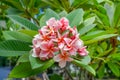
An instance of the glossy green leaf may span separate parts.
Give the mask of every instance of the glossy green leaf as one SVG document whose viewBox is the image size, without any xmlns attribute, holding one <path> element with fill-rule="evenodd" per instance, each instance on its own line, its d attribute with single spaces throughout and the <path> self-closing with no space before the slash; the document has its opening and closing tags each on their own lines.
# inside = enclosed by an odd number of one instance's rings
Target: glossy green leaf
<svg viewBox="0 0 120 80">
<path fill-rule="evenodd" d="M 26 34 L 32 37 L 34 37 L 37 33 L 38 35 L 38 31 L 30 30 L 19 30 L 19 32 Z"/>
<path fill-rule="evenodd" d="M 65 11 L 63 11 L 59 13 L 59 16 L 62 17 L 66 17 L 67 16 L 67 12 Z"/>
<path fill-rule="evenodd" d="M 119 11 L 120 7 L 120 3 L 117 3 L 115 4 L 116 6 L 114 14 L 114 15 L 113 19 L 114 17 L 113 21 L 113 25 L 114 27 L 118 27 L 118 23 L 120 20 L 120 9 Z"/>
<path fill-rule="evenodd" d="M 107 3 L 105 3 L 104 7 L 105 7 L 107 14 L 108 17 L 111 25 L 112 27 L 114 13 L 114 6 Z"/>
<path fill-rule="evenodd" d="M 80 61 L 86 65 L 88 65 L 90 63 L 91 59 L 89 55 L 86 56 Z"/>
<path fill-rule="evenodd" d="M 43 61 L 39 59 L 41 58 L 36 58 L 31 55 L 30 54 L 29 58 L 31 65 L 32 69 L 38 68 L 44 66 L 44 65 L 49 63 L 54 60 L 50 59 L 52 60 Z M 48 64 L 47 66 L 49 66 Z"/>
<path fill-rule="evenodd" d="M 9 77 L 12 78 L 21 78 L 28 77 L 33 75 L 37 75 L 38 73 L 42 73 L 44 71 L 52 65 L 54 64 L 54 61 L 52 60 L 50 60 L 50 62 L 46 64 L 41 67 L 34 69 L 31 68 L 31 64 L 28 62 L 21 63 L 15 66 L 11 72 L 10 71 Z"/>
<path fill-rule="evenodd" d="M 89 33 L 83 36 L 81 36 L 81 39 L 84 40 L 88 40 L 96 37 L 101 35 L 105 34 L 103 30 L 99 30 L 97 31 L 87 32 Z"/>
<path fill-rule="evenodd" d="M 101 48 L 98 44 L 96 51 L 100 54 L 104 52 L 102 48 L 102 46 Z"/>
<path fill-rule="evenodd" d="M 83 24 L 86 26 L 93 24 L 94 20 L 95 22 L 95 17 L 89 17 L 91 18 L 87 18 L 84 22 Z"/>
<path fill-rule="evenodd" d="M 30 53 L 28 52 L 32 49 L 31 48 L 29 43 L 16 40 L 6 40 L 8 41 L 4 41 L 0 43 L 0 56 L 17 56 L 22 55 L 26 53 Z"/>
<path fill-rule="evenodd" d="M 111 52 L 113 49 L 114 48 L 111 48 L 107 50 L 102 53 L 101 53 L 98 55 L 96 56 L 100 56 L 98 57 L 104 56 Z"/>
<path fill-rule="evenodd" d="M 105 69 L 105 65 L 103 63 L 101 66 L 100 64 L 99 70 L 98 68 L 97 74 L 99 78 L 103 78 L 104 76 Z"/>
<path fill-rule="evenodd" d="M 24 11 L 23 7 L 21 6 L 20 2 L 19 2 L 16 0 L 12 1 L 14 0 L 1 0 L 2 2 L 8 5 L 13 7 L 22 11 Z"/>
<path fill-rule="evenodd" d="M 27 42 L 32 42 L 32 37 L 23 33 L 15 31 L 3 31 L 3 35 L 6 40 L 19 40 Z"/>
<path fill-rule="evenodd" d="M 79 25 L 83 20 L 83 16 L 84 12 L 83 9 L 77 9 L 73 11 L 66 16 L 69 20 L 69 23 L 71 27 L 73 27 Z"/>
<path fill-rule="evenodd" d="M 19 63 L 20 62 L 29 62 L 29 57 L 30 53 L 26 53 L 21 56 L 20 57 L 17 62 Z"/>
<path fill-rule="evenodd" d="M 108 62 L 108 64 L 107 62 L 108 66 L 115 75 L 115 76 L 119 77 L 120 75 L 120 71 L 118 65 L 112 62 Z"/>
<path fill-rule="evenodd" d="M 112 59 L 120 61 L 120 53 L 114 53 L 116 54 L 112 54 L 111 57 Z"/>
<path fill-rule="evenodd" d="M 80 35 L 82 35 L 88 32 L 96 26 L 96 24 L 90 24 L 92 25 L 85 26 L 81 29 L 79 31 Z"/>
<path fill-rule="evenodd" d="M 85 44 L 89 44 L 103 40 L 111 37 L 117 36 L 119 34 L 107 34 L 105 35 L 99 36 L 90 40 L 86 41 L 85 40 Z"/>
<path fill-rule="evenodd" d="M 105 15 L 97 11 L 94 11 L 100 19 L 102 22 L 106 27 L 106 29 L 109 28 L 110 24 L 108 16 Z"/>
<path fill-rule="evenodd" d="M 57 19 L 59 19 L 59 17 L 57 13 L 50 9 L 47 9 L 45 15 L 41 17 L 43 18 L 40 19 L 40 25 L 41 27 L 46 25 L 46 21 L 53 17 Z"/>
<path fill-rule="evenodd" d="M 86 35 L 82 36 L 81 37 L 82 40 L 89 40 L 95 38 L 99 36 L 105 35 L 113 33 L 116 33 L 116 30 L 114 29 L 110 29 L 105 31 L 103 30 L 99 30 L 88 32 Z"/>
<path fill-rule="evenodd" d="M 104 49 L 102 50 L 106 50 L 108 45 L 107 46 L 107 41 L 106 43 L 105 41 L 100 44 L 100 46 Z"/>
<path fill-rule="evenodd" d="M 96 72 L 95 71 L 91 66 L 87 65 L 80 61 L 74 59 L 72 62 L 74 64 L 85 69 L 91 73 L 91 74 L 96 75 Z"/>
<path fill-rule="evenodd" d="M 20 27 L 24 27 L 28 29 L 34 30 L 38 30 L 38 26 L 34 24 L 28 20 L 22 17 L 15 15 L 7 15 L 7 17 L 8 17 L 13 21 L 18 24 L 22 26 Z"/>
</svg>

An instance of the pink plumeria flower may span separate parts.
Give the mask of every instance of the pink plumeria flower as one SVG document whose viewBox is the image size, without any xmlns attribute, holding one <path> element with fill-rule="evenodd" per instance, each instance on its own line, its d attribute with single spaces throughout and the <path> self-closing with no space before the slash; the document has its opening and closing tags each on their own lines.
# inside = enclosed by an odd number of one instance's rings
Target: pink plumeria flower
<svg viewBox="0 0 120 80">
<path fill-rule="evenodd" d="M 39 47 L 35 47 L 33 48 L 33 52 L 32 56 L 34 57 L 38 57 L 40 54 L 41 49 Z"/>
<path fill-rule="evenodd" d="M 54 61 L 59 62 L 59 66 L 62 68 L 66 66 L 66 62 L 68 62 L 74 60 L 70 57 L 72 56 L 76 56 L 77 52 L 80 56 L 84 56 L 88 55 L 88 51 L 87 51 L 85 46 L 84 45 L 82 40 L 80 39 L 79 38 L 79 34 L 76 27 L 71 28 L 69 25 L 69 21 L 64 17 L 59 20 L 54 19 L 56 18 L 51 18 L 46 22 L 46 26 L 43 26 L 39 31 L 38 30 L 39 34 L 35 35 L 33 41 L 32 40 L 33 45 L 32 48 L 33 46 L 33 51 L 32 56 L 34 57 L 38 57 L 42 60 L 46 60 L 52 58 L 54 58 Z M 59 54 L 56 55 L 56 52 Z M 59 53 L 57 52 L 61 52 Z"/>
<path fill-rule="evenodd" d="M 86 50 L 86 46 L 85 46 L 81 48 L 79 48 L 77 52 L 78 52 L 80 56 L 84 56 L 88 55 L 89 52 Z"/>
<path fill-rule="evenodd" d="M 75 39 L 73 40 L 68 38 L 64 38 L 64 39 L 67 45 L 64 47 L 65 52 L 66 51 L 70 51 L 68 52 L 72 55 L 76 55 L 76 50 L 77 52 L 78 48 L 83 46 L 82 40 L 81 42 L 79 39 Z"/>
<path fill-rule="evenodd" d="M 66 66 L 66 62 L 68 61 L 69 62 L 73 60 L 74 59 L 70 58 L 70 55 L 66 52 L 63 51 L 61 54 L 57 54 L 54 58 L 54 61 L 59 62 L 59 66 L 62 68 Z"/>
<path fill-rule="evenodd" d="M 59 51 L 58 50 L 58 48 L 56 47 L 54 47 L 54 43 L 51 41 L 47 42 L 42 42 L 40 46 L 41 50 L 40 55 L 38 56 L 43 57 L 53 57 L 55 52 Z"/>
<path fill-rule="evenodd" d="M 69 21 L 64 17 L 60 19 L 60 21 L 62 25 L 60 29 L 63 31 L 67 30 L 69 27 Z"/>
<path fill-rule="evenodd" d="M 59 21 L 54 18 L 49 19 L 46 23 L 47 25 L 50 29 L 50 30 L 55 31 L 56 31 L 63 25 L 59 22 L 61 21 Z"/>
</svg>

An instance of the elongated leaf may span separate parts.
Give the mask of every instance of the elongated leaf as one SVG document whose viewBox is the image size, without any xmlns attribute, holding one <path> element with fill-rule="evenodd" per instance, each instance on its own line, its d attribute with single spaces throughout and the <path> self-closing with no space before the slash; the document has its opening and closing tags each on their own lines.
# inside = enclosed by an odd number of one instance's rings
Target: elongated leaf
<svg viewBox="0 0 120 80">
<path fill-rule="evenodd" d="M 81 36 L 81 39 L 84 40 L 88 40 L 96 37 L 101 35 L 105 34 L 104 31 L 100 30 L 98 31 L 96 31 L 88 32 L 88 34 L 84 36 Z"/>
<path fill-rule="evenodd" d="M 19 58 L 17 62 L 19 63 L 20 62 L 29 62 L 29 57 L 30 53 L 26 53 L 24 54 Z"/>
<path fill-rule="evenodd" d="M 41 67 L 34 69 L 31 68 L 31 64 L 28 62 L 20 63 L 19 65 L 15 66 L 13 70 L 10 72 L 9 77 L 14 78 L 22 78 L 27 77 L 38 74 L 38 73 L 42 73 L 44 71 L 52 65 L 53 65 L 54 61 L 52 60 L 50 60 L 50 62 Z"/>
<path fill-rule="evenodd" d="M 20 2 L 19 2 L 15 0 L 14 1 L 12 0 L 1 0 L 2 2 L 13 7 L 22 11 L 24 11 L 23 7 L 21 6 Z"/>
<path fill-rule="evenodd" d="M 19 32 L 21 32 L 30 36 L 33 37 L 37 34 L 38 34 L 38 31 L 28 30 L 19 30 Z"/>
<path fill-rule="evenodd" d="M 118 26 L 118 22 L 120 21 L 120 12 L 119 7 L 120 9 L 120 3 L 115 4 L 116 6 L 115 13 L 114 11 L 114 15 L 113 19 L 114 17 L 113 21 L 113 25 L 114 27 Z"/>
<path fill-rule="evenodd" d="M 120 53 L 115 53 L 117 54 L 113 54 L 111 55 L 112 59 L 120 61 Z"/>
<path fill-rule="evenodd" d="M 90 40 L 86 41 L 85 40 L 85 44 L 89 44 L 99 41 L 112 37 L 119 35 L 117 34 L 107 34 L 105 35 L 99 36 Z"/>
<path fill-rule="evenodd" d="M 120 76 L 120 73 L 119 75 L 120 71 L 118 65 L 114 64 L 116 63 L 108 62 L 108 64 L 107 62 L 108 66 L 114 74 L 118 77 Z"/>
<path fill-rule="evenodd" d="M 87 65 L 80 61 L 74 59 L 72 62 L 74 64 L 85 69 L 94 75 L 96 75 L 96 72 L 95 71 L 91 66 Z"/>
<path fill-rule="evenodd" d="M 113 29 L 110 29 L 106 31 L 102 30 L 98 30 L 90 32 L 89 31 L 86 35 L 82 36 L 81 37 L 82 40 L 87 40 L 95 38 L 102 35 L 111 34 L 116 33 L 117 30 Z"/>
<path fill-rule="evenodd" d="M 47 9 L 45 15 L 41 17 L 43 18 L 40 19 L 40 25 L 41 27 L 46 25 L 46 21 L 53 17 L 57 19 L 59 19 L 59 17 L 57 13 L 50 9 Z"/>
<path fill-rule="evenodd" d="M 7 40 L 19 40 L 27 42 L 32 42 L 32 37 L 20 32 L 14 31 L 3 31 L 4 38 Z"/>
<path fill-rule="evenodd" d="M 19 16 L 15 15 L 8 15 L 7 18 L 8 16 L 11 20 L 20 25 L 23 27 L 27 28 L 28 29 L 34 30 L 38 30 L 38 26 L 34 24 L 28 20 Z"/>
<path fill-rule="evenodd" d="M 32 69 L 34 69 L 44 66 L 46 64 L 51 62 L 51 60 L 43 61 L 40 60 L 40 58 L 36 58 L 31 55 L 30 54 L 29 58 L 31 65 Z M 49 66 L 48 64 L 47 66 Z"/>
<path fill-rule="evenodd" d="M 89 55 L 87 56 L 86 56 L 80 61 L 86 65 L 88 65 L 90 63 L 91 59 Z"/>
<path fill-rule="evenodd" d="M 105 66 L 103 63 L 102 66 L 101 64 L 97 72 L 98 77 L 101 78 L 104 76 Z"/>
<path fill-rule="evenodd" d="M 84 22 L 84 25 L 87 26 L 93 24 L 94 20 L 95 22 L 95 17 L 89 17 L 91 18 L 87 18 Z"/>
<path fill-rule="evenodd" d="M 102 22 L 107 28 L 105 29 L 109 28 L 110 24 L 108 16 L 105 15 L 97 11 L 94 11 L 100 19 Z"/>
<path fill-rule="evenodd" d="M 69 20 L 70 26 L 73 27 L 78 25 L 83 21 L 83 17 L 84 11 L 81 9 L 77 9 L 73 11 L 66 16 Z"/>
<path fill-rule="evenodd" d="M 0 56 L 16 56 L 23 55 L 25 53 L 29 53 L 30 49 L 31 51 L 30 44 L 28 43 L 16 40 L 6 40 L 8 41 L 4 41 L 0 43 Z"/>
<path fill-rule="evenodd" d="M 107 3 L 106 2 L 104 6 L 107 12 L 107 15 L 109 19 L 111 25 L 112 27 L 112 25 L 113 21 L 112 23 L 114 14 L 114 9 L 113 5 L 111 5 Z"/>
<path fill-rule="evenodd" d="M 95 70 L 90 66 L 88 65 L 84 67 L 86 70 L 95 76 L 96 74 Z"/>
<path fill-rule="evenodd" d="M 86 26 L 79 30 L 80 35 L 82 35 L 86 33 L 92 29 L 96 26 L 96 24 L 92 24 L 87 26 Z"/>
</svg>

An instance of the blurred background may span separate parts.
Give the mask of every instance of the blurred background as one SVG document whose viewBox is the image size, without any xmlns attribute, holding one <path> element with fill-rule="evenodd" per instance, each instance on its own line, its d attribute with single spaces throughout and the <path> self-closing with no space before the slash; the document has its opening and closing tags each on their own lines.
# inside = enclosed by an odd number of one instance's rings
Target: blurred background
<svg viewBox="0 0 120 80">
<path fill-rule="evenodd" d="M 85 70 L 81 70 L 81 72 L 78 76 L 80 77 L 79 80 L 120 80 L 120 0 L 0 0 L 0 43 L 6 40 L 7 39 L 3 33 L 3 31 L 17 31 L 25 28 L 20 25 L 14 22 L 5 15 L 17 15 L 23 17 L 27 19 L 33 23 L 41 27 L 42 21 L 41 21 L 47 9 L 50 9 L 56 12 L 60 17 L 65 16 L 71 12 L 79 8 L 83 9 L 84 12 L 82 21 L 81 22 L 77 27 L 80 32 L 81 36 L 81 38 L 85 43 L 85 45 L 89 47 L 86 49 L 88 49 L 90 57 L 91 57 L 89 65 L 93 67 L 96 72 L 96 76 L 89 75 Z M 21 79 L 9 79 L 8 76 L 10 72 L 16 64 L 17 60 L 18 60 L 19 56 L 14 57 L 4 56 L 3 56 L 1 52 L 2 48 L 0 48 L 0 80 L 19 80 Z M 22 80 L 42 80 L 41 75 L 37 75 L 36 79 L 24 78 Z M 78 72 L 74 71 L 77 69 L 75 68 L 71 70 L 73 70 L 73 76 Z M 62 77 L 55 74 L 53 77 Z M 51 16 L 52 13 L 47 14 Z M 50 71 L 50 75 L 52 73 L 51 69 Z M 53 78 L 51 78 L 51 80 L 56 80 Z M 76 80 L 78 79 L 73 79 Z"/>
</svg>

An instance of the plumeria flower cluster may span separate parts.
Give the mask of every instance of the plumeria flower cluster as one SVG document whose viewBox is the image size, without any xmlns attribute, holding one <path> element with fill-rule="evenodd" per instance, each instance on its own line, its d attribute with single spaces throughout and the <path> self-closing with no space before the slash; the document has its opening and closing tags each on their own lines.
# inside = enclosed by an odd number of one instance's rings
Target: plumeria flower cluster
<svg viewBox="0 0 120 80">
<path fill-rule="evenodd" d="M 72 56 L 76 56 L 78 54 L 81 56 L 86 56 L 88 53 L 87 49 L 86 51 L 86 46 L 84 46 L 83 42 L 79 37 L 79 35 L 77 31 L 76 27 L 71 28 L 69 25 L 69 22 L 67 18 L 64 17 L 59 20 L 54 19 L 56 18 L 51 18 L 46 22 L 46 26 L 43 26 L 39 31 L 38 30 L 39 34 L 35 35 L 32 44 L 33 42 L 33 52 L 32 56 L 34 57 L 38 57 L 42 60 L 46 60 L 52 58 L 53 58 L 55 62 L 59 62 L 59 66 L 62 68 L 66 66 L 66 62 L 68 62 L 74 60 L 70 57 Z"/>
</svg>

